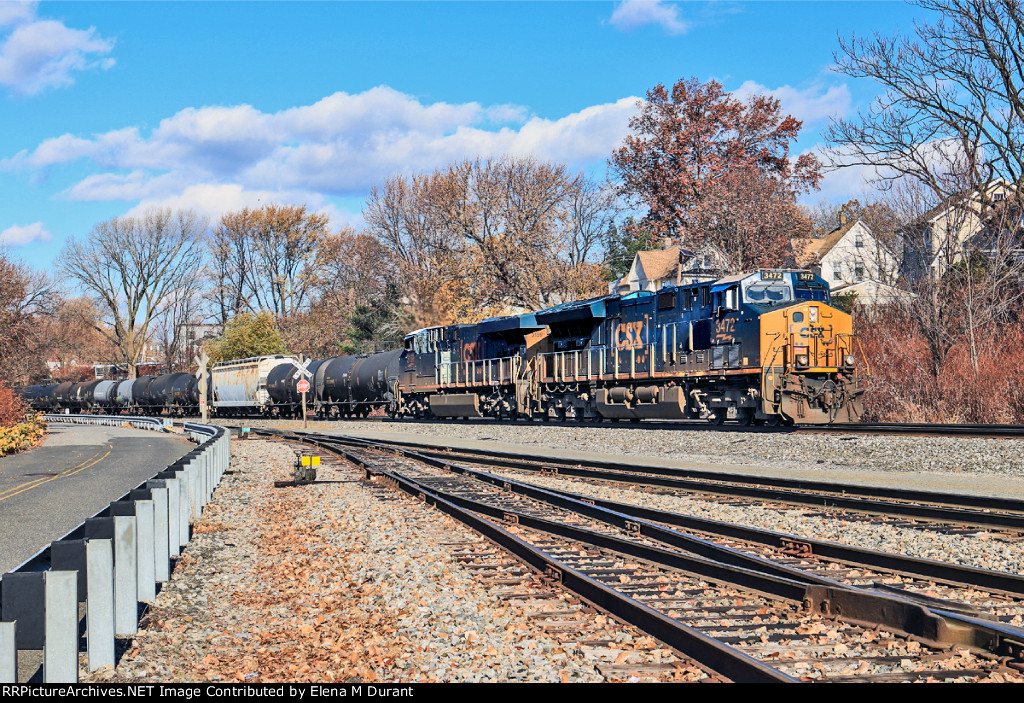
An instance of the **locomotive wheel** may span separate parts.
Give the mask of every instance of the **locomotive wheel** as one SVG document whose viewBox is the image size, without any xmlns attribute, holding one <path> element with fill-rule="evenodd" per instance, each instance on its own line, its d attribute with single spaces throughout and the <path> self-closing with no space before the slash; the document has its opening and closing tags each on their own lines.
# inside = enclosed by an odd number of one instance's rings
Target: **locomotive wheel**
<svg viewBox="0 0 1024 703">
<path fill-rule="evenodd" d="M 719 411 L 708 417 L 708 422 L 713 426 L 720 426 L 724 424 L 725 418 L 725 413 L 723 409 L 719 409 Z"/>
</svg>

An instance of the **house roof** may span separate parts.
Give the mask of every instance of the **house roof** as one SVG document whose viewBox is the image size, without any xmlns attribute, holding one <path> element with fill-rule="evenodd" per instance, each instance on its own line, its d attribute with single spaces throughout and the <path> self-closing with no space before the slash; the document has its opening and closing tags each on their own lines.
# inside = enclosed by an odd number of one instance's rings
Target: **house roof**
<svg viewBox="0 0 1024 703">
<path fill-rule="evenodd" d="M 827 255 L 843 238 L 849 232 L 858 224 L 862 224 L 866 230 L 867 228 L 859 218 L 838 227 L 821 238 L 794 238 L 791 243 L 793 251 L 794 260 L 797 266 L 803 267 L 819 261 Z"/>
<path fill-rule="evenodd" d="M 674 276 L 683 254 L 679 246 L 672 246 L 661 250 L 641 251 L 637 253 L 639 261 L 648 280 L 654 280 Z M 689 256 L 691 252 L 686 252 Z"/>
</svg>

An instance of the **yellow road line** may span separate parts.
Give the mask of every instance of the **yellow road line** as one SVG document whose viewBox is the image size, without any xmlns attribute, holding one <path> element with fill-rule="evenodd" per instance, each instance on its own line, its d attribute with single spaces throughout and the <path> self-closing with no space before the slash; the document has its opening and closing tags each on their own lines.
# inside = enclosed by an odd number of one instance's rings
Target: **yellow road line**
<svg viewBox="0 0 1024 703">
<path fill-rule="evenodd" d="M 83 462 L 55 476 L 43 478 L 22 484 L 20 486 L 9 489 L 0 493 L 0 502 L 30 490 L 41 485 L 59 478 L 72 476 L 83 470 L 92 466 L 98 463 L 107 457 L 112 451 L 112 445 L 107 444 L 108 450 L 103 455 L 96 458 L 99 452 Z"/>
</svg>

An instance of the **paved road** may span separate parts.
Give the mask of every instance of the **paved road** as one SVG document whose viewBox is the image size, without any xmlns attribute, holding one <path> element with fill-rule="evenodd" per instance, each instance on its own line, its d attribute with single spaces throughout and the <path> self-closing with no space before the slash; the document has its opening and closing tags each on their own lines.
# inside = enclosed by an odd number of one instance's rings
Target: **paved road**
<svg viewBox="0 0 1024 703">
<path fill-rule="evenodd" d="M 61 425 L 54 423 L 43 445 L 27 452 L 0 458 L 0 575 L 13 569 L 51 542 L 59 538 L 132 488 L 152 476 L 195 446 L 181 435 L 126 428 Z"/>
</svg>

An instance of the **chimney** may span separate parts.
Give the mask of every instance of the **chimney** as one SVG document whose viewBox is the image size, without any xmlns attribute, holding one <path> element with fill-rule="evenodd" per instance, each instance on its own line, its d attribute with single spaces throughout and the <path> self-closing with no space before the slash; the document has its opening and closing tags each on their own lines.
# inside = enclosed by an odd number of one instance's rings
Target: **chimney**
<svg viewBox="0 0 1024 703">
<path fill-rule="evenodd" d="M 839 218 L 839 225 L 844 226 L 847 224 L 848 218 L 845 208 L 839 210 L 838 216 Z"/>
</svg>

